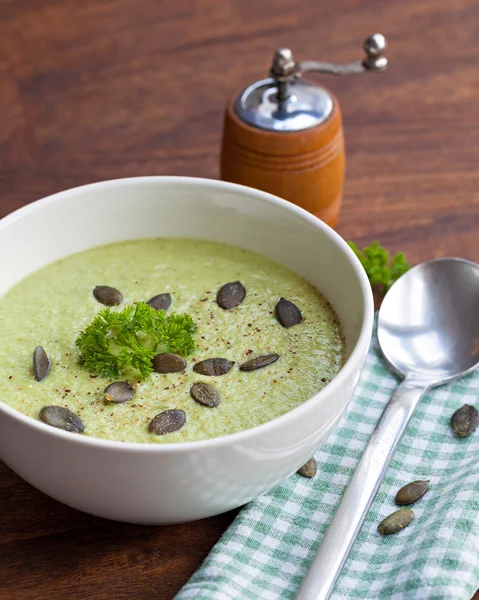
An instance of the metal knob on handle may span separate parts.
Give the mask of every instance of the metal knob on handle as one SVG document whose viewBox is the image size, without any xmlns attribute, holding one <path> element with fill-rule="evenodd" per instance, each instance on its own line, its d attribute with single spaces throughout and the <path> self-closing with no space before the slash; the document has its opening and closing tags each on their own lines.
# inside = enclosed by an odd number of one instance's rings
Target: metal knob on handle
<svg viewBox="0 0 479 600">
<path fill-rule="evenodd" d="M 363 46 L 366 53 L 366 57 L 363 61 L 363 64 L 366 70 L 373 71 L 382 71 L 387 67 L 388 61 L 387 57 L 383 56 L 387 47 L 387 43 L 386 39 L 382 34 L 376 33 L 368 37 L 364 42 Z"/>
</svg>

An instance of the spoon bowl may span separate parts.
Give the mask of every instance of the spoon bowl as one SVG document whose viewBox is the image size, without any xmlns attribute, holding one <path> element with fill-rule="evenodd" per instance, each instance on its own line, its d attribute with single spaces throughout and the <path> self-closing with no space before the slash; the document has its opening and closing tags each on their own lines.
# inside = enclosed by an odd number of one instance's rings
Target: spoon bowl
<svg viewBox="0 0 479 600">
<path fill-rule="evenodd" d="M 417 265 L 400 278 L 393 286 L 383 301 L 378 318 L 378 340 L 382 351 L 389 364 L 402 376 L 423 383 L 428 388 L 461 376 L 474 369 L 479 361 L 479 267 L 474 262 L 456 258 L 439 258 Z"/>
</svg>

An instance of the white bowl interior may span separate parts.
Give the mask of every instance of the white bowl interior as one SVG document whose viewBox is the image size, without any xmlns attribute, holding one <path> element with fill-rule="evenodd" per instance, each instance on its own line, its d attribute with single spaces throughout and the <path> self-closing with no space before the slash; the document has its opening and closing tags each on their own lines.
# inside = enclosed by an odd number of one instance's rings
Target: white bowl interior
<svg viewBox="0 0 479 600">
<path fill-rule="evenodd" d="M 340 318 L 349 354 L 353 350 L 362 327 L 365 313 L 364 282 L 358 275 L 358 263 L 342 239 L 333 231 L 305 212 L 281 200 L 266 201 L 263 192 L 208 180 L 167 177 L 144 177 L 93 184 L 60 193 L 20 210 L 0 222 L 0 255 L 7 258 L 0 262 L 0 294 L 33 271 L 64 256 L 95 246 L 122 240 L 150 237 L 189 237 L 226 243 L 256 251 L 289 267 L 310 281 L 328 298 Z"/>
</svg>

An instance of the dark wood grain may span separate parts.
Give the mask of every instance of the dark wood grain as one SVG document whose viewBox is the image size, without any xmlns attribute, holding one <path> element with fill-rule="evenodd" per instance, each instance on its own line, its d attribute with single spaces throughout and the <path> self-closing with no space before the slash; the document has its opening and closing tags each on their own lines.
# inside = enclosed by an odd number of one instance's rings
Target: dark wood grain
<svg viewBox="0 0 479 600">
<path fill-rule="evenodd" d="M 222 112 L 228 98 L 238 87 L 265 76 L 273 48 L 289 44 L 300 58 L 321 58 L 348 61 L 361 55 L 360 40 L 372 31 L 382 31 L 389 39 L 390 70 L 383 74 L 324 81 L 335 90 L 343 108 L 348 161 L 345 199 L 339 230 L 342 235 L 364 243 L 377 239 L 394 251 L 403 249 L 415 263 L 432 256 L 458 255 L 479 261 L 479 44 L 479 4 L 471 0 L 404 0 L 400 3 L 375 0 L 296 1 L 202 0 L 159 1 L 155 0 L 0 0 L 0 216 L 36 199 L 68 187 L 103 179 L 146 174 L 169 174 L 217 177 Z M 130 526 L 93 518 L 49 500 L 1 465 L 0 470 L 0 600 L 74 600 L 170 599 L 190 576 L 233 517 L 232 513 L 189 525 L 160 528 Z"/>
</svg>

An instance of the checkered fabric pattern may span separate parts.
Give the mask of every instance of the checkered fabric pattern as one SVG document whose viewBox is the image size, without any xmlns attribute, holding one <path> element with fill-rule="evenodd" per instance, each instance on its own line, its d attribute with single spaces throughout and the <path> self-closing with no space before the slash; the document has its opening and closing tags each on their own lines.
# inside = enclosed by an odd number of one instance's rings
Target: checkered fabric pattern
<svg viewBox="0 0 479 600">
<path fill-rule="evenodd" d="M 422 400 L 405 434 L 333 593 L 333 600 L 357 599 L 370 600 L 469 600 L 479 585 L 479 429 L 467 439 L 455 439 L 449 428 L 450 415 L 465 403 L 479 405 L 479 370 L 473 374 L 432 391 Z M 373 342 L 356 395 L 335 433 L 316 454 L 318 472 L 315 478 L 307 479 L 295 474 L 272 490 L 244 508 L 199 569 L 179 593 L 175 600 L 233 600 L 252 599 L 277 600 L 293 599 L 383 409 L 399 381 L 388 370 L 379 355 L 377 344 Z M 416 516 L 412 524 L 399 533 L 383 537 L 377 531 L 377 523 L 396 509 L 394 498 L 396 491 L 405 484 L 418 479 L 431 479 L 430 491 L 412 507 Z"/>
</svg>

